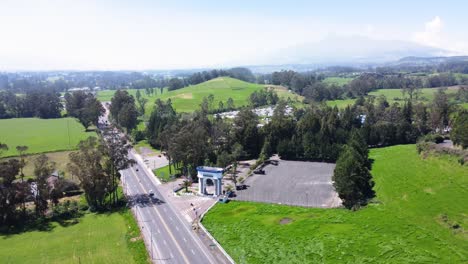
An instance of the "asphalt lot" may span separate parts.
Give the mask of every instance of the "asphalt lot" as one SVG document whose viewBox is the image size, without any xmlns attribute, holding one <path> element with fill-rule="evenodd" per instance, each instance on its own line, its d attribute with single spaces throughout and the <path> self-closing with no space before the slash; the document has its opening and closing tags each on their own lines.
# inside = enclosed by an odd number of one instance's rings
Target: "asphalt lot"
<svg viewBox="0 0 468 264">
<path fill-rule="evenodd" d="M 335 164 L 329 163 L 280 160 L 279 165 L 268 165 L 264 168 L 265 175 L 255 174 L 248 178 L 244 183 L 248 189 L 236 191 L 236 200 L 253 201 L 311 207 L 320 207 L 325 208 L 338 207 L 341 205 L 341 201 L 335 191 L 331 180 Z"/>
</svg>

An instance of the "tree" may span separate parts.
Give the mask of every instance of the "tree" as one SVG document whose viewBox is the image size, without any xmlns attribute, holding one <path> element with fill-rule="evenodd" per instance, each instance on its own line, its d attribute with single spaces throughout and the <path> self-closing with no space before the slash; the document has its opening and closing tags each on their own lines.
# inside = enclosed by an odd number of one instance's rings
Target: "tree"
<svg viewBox="0 0 468 264">
<path fill-rule="evenodd" d="M 443 131 L 446 126 L 447 126 L 449 121 L 450 107 L 447 95 L 446 94 L 444 89 L 440 89 L 435 93 L 431 108 L 431 115 L 430 113 L 431 118 L 432 128 L 437 131 Z"/>
<path fill-rule="evenodd" d="M 138 119 L 138 112 L 136 109 L 134 104 L 125 104 L 122 108 L 118 115 L 118 124 L 127 129 L 127 131 L 130 131 L 136 128 L 138 122 L 137 117 Z"/>
<path fill-rule="evenodd" d="M 78 145 L 79 150 L 69 154 L 70 162 L 68 165 L 69 171 L 79 179 L 80 183 L 80 187 L 84 190 L 87 203 L 94 209 L 104 208 L 105 198 L 111 189 L 112 187 L 112 178 L 109 171 L 105 170 L 103 166 L 105 163 L 105 158 L 103 154 L 104 151 L 102 146 L 98 144 L 98 140 L 94 137 L 89 137 L 88 139 L 81 141 Z"/>
<path fill-rule="evenodd" d="M 235 109 L 234 101 L 230 96 L 227 101 L 227 109 L 225 109 L 229 111 Z"/>
<path fill-rule="evenodd" d="M 455 119 L 453 123 L 453 126 L 451 132 L 451 137 L 454 143 L 454 144 L 459 145 L 464 149 L 468 148 L 468 110 L 462 110 Z"/>
<path fill-rule="evenodd" d="M 369 198 L 373 197 L 374 193 L 372 189 L 374 185 L 371 175 L 367 167 L 363 162 L 364 157 L 354 148 L 350 145 L 346 145 L 340 155 L 336 164 L 333 177 L 334 186 L 345 207 L 349 209 L 356 209 L 361 205 L 365 204 Z"/>
<path fill-rule="evenodd" d="M 52 174 L 55 169 L 55 163 L 50 161 L 48 157 L 44 153 L 35 159 L 34 165 L 35 185 L 36 187 L 34 195 L 34 201 L 36 213 L 37 216 L 44 216 L 46 211 L 48 207 L 48 202 L 50 190 L 49 185 L 47 180 Z"/>
<path fill-rule="evenodd" d="M 21 183 L 24 183 L 24 175 L 23 170 L 26 165 L 26 163 L 25 159 L 28 148 L 27 146 L 17 146 L 16 149 L 18 151 L 20 158 L 20 171 Z M 25 205 L 24 196 L 22 205 L 23 213 L 24 214 L 26 209 Z"/>
<path fill-rule="evenodd" d="M 119 133 L 112 133 L 113 129 L 112 127 L 104 132 L 102 148 L 108 159 L 106 161 L 105 165 L 105 169 L 108 171 L 112 178 L 111 182 L 111 186 L 109 192 L 111 195 L 111 202 L 115 205 L 118 200 L 117 179 L 120 179 L 120 175 L 119 171 L 126 169 L 134 164 L 136 162 L 133 160 L 128 158 L 128 154 L 131 146 L 124 137 L 120 137 Z"/>
<path fill-rule="evenodd" d="M 185 188 L 185 192 L 188 192 L 188 188 L 192 185 L 192 182 L 189 180 L 184 180 L 183 183 L 183 187 Z"/>
<path fill-rule="evenodd" d="M 77 118 L 82 125 L 87 129 L 91 125 L 97 125 L 99 118 L 105 111 L 101 103 L 93 94 L 82 91 L 78 91 L 71 93 L 65 93 L 66 107 L 67 113 L 71 116 Z"/>
<path fill-rule="evenodd" d="M 260 151 L 261 145 L 261 138 L 257 127 L 258 123 L 258 117 L 250 108 L 245 108 L 240 111 L 234 119 L 233 130 L 233 135 L 235 142 L 238 142 L 243 149 L 242 157 L 254 157 L 258 155 Z"/>
<path fill-rule="evenodd" d="M 15 179 L 19 172 L 20 166 L 20 162 L 16 159 L 11 159 L 7 161 L 0 161 L 0 223 L 3 224 L 11 222 L 13 218 L 15 211 L 17 199 L 16 195 L 16 191 L 14 183 Z M 0 152 L 8 147 L 4 144 L 0 144 Z"/>
<path fill-rule="evenodd" d="M 184 87 L 184 81 L 178 78 L 173 78 L 169 80 L 168 86 L 168 90 L 170 91 L 179 89 Z"/>
</svg>

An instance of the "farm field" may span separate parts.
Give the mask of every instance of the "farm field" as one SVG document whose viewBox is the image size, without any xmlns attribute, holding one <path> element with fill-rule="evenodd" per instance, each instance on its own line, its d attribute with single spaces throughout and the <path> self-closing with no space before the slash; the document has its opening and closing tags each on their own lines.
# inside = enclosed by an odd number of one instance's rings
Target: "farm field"
<svg viewBox="0 0 468 264">
<path fill-rule="evenodd" d="M 17 156 L 16 146 L 21 145 L 25 145 L 29 147 L 27 154 L 30 154 L 75 149 L 78 142 L 96 134 L 94 132 L 85 132 L 85 128 L 78 122 L 72 118 L 47 119 L 29 118 L 17 118 L 13 119 L 4 119 L 0 120 L 0 141 L 8 145 L 9 149 L 3 153 L 2 157 Z"/>
<path fill-rule="evenodd" d="M 402 145 L 370 150 L 370 157 L 375 160 L 372 170 L 375 182 L 376 200 L 367 207 L 355 212 L 344 209 L 316 209 L 247 202 L 232 202 L 225 204 L 217 204 L 206 216 L 203 223 L 229 254 L 239 263 L 465 263 L 468 258 L 468 217 L 466 213 L 468 177 L 468 167 L 459 165 L 457 161 L 448 157 L 428 157 L 424 160 L 417 154 L 415 145 Z"/>
<path fill-rule="evenodd" d="M 375 96 L 377 97 L 381 95 L 386 96 L 387 100 L 390 104 L 395 102 L 399 102 L 408 97 L 402 94 L 401 89 L 380 89 L 369 93 L 369 95 Z M 418 100 L 425 102 L 430 102 L 434 99 L 434 94 L 437 92 L 438 88 L 422 88 Z M 343 108 L 354 103 L 356 99 L 346 99 L 342 100 L 336 100 L 326 101 L 327 105 L 332 106 L 336 106 L 340 108 Z M 456 94 L 458 89 L 454 87 L 447 89 L 446 92 L 449 96 Z"/>
<path fill-rule="evenodd" d="M 24 233 L 9 235 L 0 235 L 0 258 L 3 263 L 147 263 L 147 255 L 143 241 L 138 239 L 133 243 L 130 238 L 139 237 L 139 231 L 133 218 L 129 211 L 121 213 L 97 214 L 88 213 L 79 219 L 79 223 L 68 226 L 63 226 L 54 222 L 50 231 L 29 231 Z"/>
<path fill-rule="evenodd" d="M 192 112 L 198 109 L 203 97 L 207 97 L 211 94 L 215 96 L 214 107 L 218 106 L 219 101 L 222 101 L 226 105 L 227 100 L 230 96 L 234 101 L 235 106 L 238 107 L 248 104 L 248 99 L 250 94 L 255 91 L 263 88 L 263 85 L 254 84 L 228 77 L 220 77 L 195 85 L 186 87 L 181 89 L 170 91 L 165 90 L 162 95 L 157 88 L 157 95 L 147 97 L 143 90 L 141 90 L 142 97 L 148 98 L 148 102 L 146 106 L 146 115 L 149 115 L 157 98 L 164 100 L 171 99 L 173 107 L 179 112 Z M 98 93 L 97 98 L 102 101 L 110 101 L 115 91 L 102 91 Z M 135 96 L 136 90 L 130 88 L 129 93 Z"/>
</svg>

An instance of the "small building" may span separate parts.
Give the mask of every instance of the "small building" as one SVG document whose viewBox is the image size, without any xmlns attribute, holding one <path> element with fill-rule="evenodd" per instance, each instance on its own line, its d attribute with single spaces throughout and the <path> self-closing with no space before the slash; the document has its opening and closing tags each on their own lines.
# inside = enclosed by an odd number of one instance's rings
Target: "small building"
<svg viewBox="0 0 468 264">
<path fill-rule="evenodd" d="M 218 196 L 222 194 L 222 181 L 224 169 L 215 167 L 200 166 L 198 167 L 197 168 L 197 175 L 199 179 L 199 194 L 203 195 L 207 194 L 206 190 L 207 180 L 212 180 L 213 183 L 215 187 L 215 191 L 214 196 Z"/>
</svg>

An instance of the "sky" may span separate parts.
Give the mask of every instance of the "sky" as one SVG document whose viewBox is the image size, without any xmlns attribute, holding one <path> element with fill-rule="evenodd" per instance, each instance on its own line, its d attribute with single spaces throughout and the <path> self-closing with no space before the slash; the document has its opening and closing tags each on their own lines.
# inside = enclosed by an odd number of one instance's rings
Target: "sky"
<svg viewBox="0 0 468 264">
<path fill-rule="evenodd" d="M 257 58 L 281 49 L 301 44 L 319 41 L 330 36 L 365 36 L 373 39 L 409 41 L 450 51 L 454 54 L 468 54 L 468 15 L 468 1 L 419 1 L 397 0 L 388 1 L 342 0 L 312 1 L 238 0 L 234 1 L 208 0 L 187 1 L 177 0 L 160 1 L 152 0 L 0 0 L 0 70 L 135 70 L 219 67 L 256 64 Z"/>
</svg>

